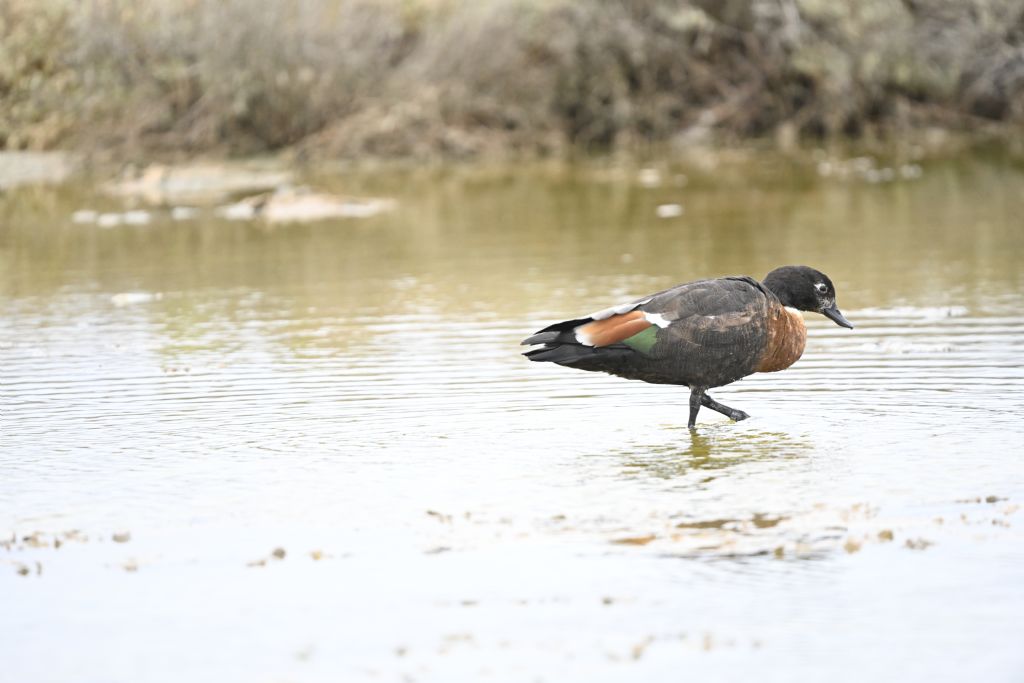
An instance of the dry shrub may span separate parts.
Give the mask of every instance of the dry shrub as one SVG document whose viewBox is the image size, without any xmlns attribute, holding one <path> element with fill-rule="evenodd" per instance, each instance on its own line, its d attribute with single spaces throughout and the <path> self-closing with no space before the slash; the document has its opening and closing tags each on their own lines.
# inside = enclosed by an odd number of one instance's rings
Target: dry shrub
<svg viewBox="0 0 1024 683">
<path fill-rule="evenodd" d="M 784 127 L 809 137 L 893 135 L 919 125 L 973 128 L 994 121 L 1017 126 L 1024 122 L 1024 2 L 1017 0 L 865 0 L 853 3 L 813 0 L 293 0 L 8 0 L 0 5 L 0 145 L 8 147 L 109 146 L 118 149 L 253 152 L 294 147 L 311 154 L 343 156 L 460 157 L 513 152 L 549 154 L 570 150 L 639 150 L 668 143 L 682 145 L 703 137 L 736 138 L 770 135 Z"/>
<path fill-rule="evenodd" d="M 111 137 L 124 136 L 147 145 L 199 149 L 225 145 L 234 151 L 247 152 L 290 146 L 338 118 L 351 114 L 372 97 L 401 57 L 407 37 L 399 1 L 330 2 L 305 0 L 290 3 L 238 0 L 199 0 L 170 2 L 118 0 L 92 0 L 76 16 L 79 39 L 78 60 L 101 96 L 85 103 L 90 117 L 107 122 Z"/>
<path fill-rule="evenodd" d="M 0 149 L 45 149 L 58 143 L 77 122 L 62 104 L 69 95 L 81 89 L 74 68 L 62 57 L 74 46 L 73 32 L 68 28 L 72 6 L 65 2 L 51 2 L 37 3 L 32 0 L 4 0 L 0 5 Z"/>
</svg>

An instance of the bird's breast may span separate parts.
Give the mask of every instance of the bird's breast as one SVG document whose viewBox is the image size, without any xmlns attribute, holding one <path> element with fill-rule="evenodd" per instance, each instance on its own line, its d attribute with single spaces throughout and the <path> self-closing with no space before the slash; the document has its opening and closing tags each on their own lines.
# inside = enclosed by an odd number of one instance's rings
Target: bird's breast
<svg viewBox="0 0 1024 683">
<path fill-rule="evenodd" d="M 765 347 L 755 371 L 760 372 L 774 372 L 788 368 L 800 358 L 805 348 L 807 332 L 803 317 L 799 311 L 778 305 L 770 309 L 767 321 L 767 338 Z"/>
</svg>

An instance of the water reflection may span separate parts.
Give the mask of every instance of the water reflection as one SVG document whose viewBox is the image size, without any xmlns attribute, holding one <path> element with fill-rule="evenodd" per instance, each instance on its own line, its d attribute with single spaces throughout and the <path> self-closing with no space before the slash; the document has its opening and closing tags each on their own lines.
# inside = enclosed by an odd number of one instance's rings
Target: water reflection
<svg viewBox="0 0 1024 683">
<path fill-rule="evenodd" d="M 727 422 L 723 423 L 715 422 L 694 431 L 681 427 L 670 427 L 663 430 L 662 441 L 657 443 L 641 442 L 631 445 L 629 449 L 618 451 L 623 461 L 624 473 L 628 476 L 644 475 L 661 479 L 681 479 L 693 475 L 698 485 L 710 483 L 716 478 L 705 473 L 724 470 L 765 459 L 776 461 L 810 456 L 815 446 L 802 435 L 756 429 L 737 429 L 738 423 Z"/>
</svg>

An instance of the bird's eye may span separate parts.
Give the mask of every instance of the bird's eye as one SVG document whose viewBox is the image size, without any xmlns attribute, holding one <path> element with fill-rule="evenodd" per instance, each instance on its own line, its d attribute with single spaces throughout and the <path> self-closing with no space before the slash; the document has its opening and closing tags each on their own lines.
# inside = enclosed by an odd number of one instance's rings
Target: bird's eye
<svg viewBox="0 0 1024 683">
<path fill-rule="evenodd" d="M 825 294 L 828 290 L 828 286 L 824 283 L 818 283 L 814 285 L 818 293 Z"/>
</svg>

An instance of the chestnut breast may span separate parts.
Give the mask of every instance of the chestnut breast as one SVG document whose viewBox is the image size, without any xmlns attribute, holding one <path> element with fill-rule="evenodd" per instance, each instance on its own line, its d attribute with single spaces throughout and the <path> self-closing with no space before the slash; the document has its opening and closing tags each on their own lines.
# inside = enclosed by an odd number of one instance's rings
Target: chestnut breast
<svg viewBox="0 0 1024 683">
<path fill-rule="evenodd" d="M 776 303 L 770 308 L 767 323 L 767 336 L 766 345 L 755 371 L 760 372 L 774 372 L 788 368 L 800 358 L 805 348 L 807 332 L 802 313 Z"/>
</svg>

